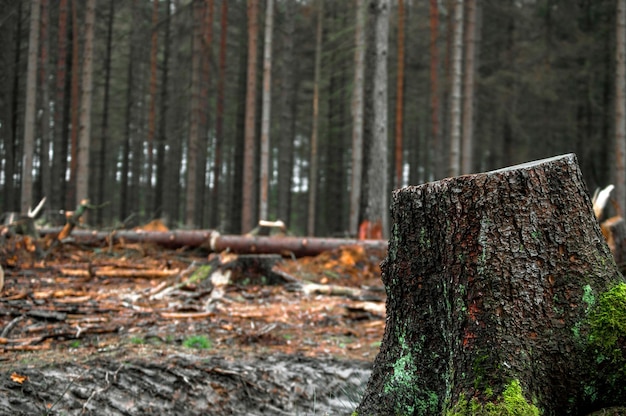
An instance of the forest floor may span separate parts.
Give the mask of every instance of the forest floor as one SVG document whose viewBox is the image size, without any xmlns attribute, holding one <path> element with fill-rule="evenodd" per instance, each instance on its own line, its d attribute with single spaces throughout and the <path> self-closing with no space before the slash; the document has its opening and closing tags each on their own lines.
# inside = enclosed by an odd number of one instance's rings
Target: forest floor
<svg viewBox="0 0 626 416">
<path fill-rule="evenodd" d="M 6 239 L 0 247 L 0 261 L 6 274 L 0 301 L 0 414 L 25 415 L 142 415 L 146 414 L 281 415 L 349 415 L 355 408 L 363 392 L 384 331 L 384 290 L 381 282 L 379 264 L 385 254 L 353 246 L 299 259 L 284 259 L 274 256 L 238 256 L 226 253 L 212 254 L 196 250 L 166 250 L 157 246 L 129 244 L 95 247 L 64 244 L 45 252 L 42 243 L 18 236 Z"/>
</svg>

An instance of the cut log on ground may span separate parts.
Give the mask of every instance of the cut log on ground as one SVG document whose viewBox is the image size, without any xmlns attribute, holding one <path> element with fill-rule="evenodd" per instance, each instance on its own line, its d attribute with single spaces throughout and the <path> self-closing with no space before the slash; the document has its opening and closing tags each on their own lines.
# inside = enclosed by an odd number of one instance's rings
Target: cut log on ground
<svg viewBox="0 0 626 416">
<path fill-rule="evenodd" d="M 462 176 L 395 191 L 392 212 L 393 225 L 388 254 L 381 270 L 387 293 L 387 320 L 381 348 L 361 404 L 357 410 L 358 415 L 490 415 L 494 414 L 543 415 L 582 415 L 601 408 L 626 403 L 625 363 L 626 319 L 626 286 L 597 224 L 575 156 L 571 154 L 486 173 Z"/>
<path fill-rule="evenodd" d="M 214 252 L 221 252 L 226 250 L 241 254 L 277 254 L 300 257 L 305 256 L 313 256 L 329 250 L 335 249 L 343 246 L 358 245 L 373 249 L 385 249 L 387 245 L 386 240 L 363 240 L 336 238 L 277 237 L 266 237 L 231 235 L 221 235 L 215 230 L 179 230 L 163 232 L 156 231 L 126 230 L 108 232 L 73 229 L 70 236 L 82 244 L 100 245 L 107 241 L 124 241 L 132 243 L 153 243 L 169 248 L 194 247 L 201 247 Z M 40 235 L 57 235 L 61 230 L 57 228 L 40 229 Z"/>
</svg>

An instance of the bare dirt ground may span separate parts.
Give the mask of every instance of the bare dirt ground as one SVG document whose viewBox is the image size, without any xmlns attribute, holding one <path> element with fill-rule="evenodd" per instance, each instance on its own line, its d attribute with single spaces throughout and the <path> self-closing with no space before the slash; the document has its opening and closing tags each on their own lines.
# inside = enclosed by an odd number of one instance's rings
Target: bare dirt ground
<svg viewBox="0 0 626 416">
<path fill-rule="evenodd" d="M 6 280 L 0 299 L 0 414 L 109 415 L 179 414 L 250 415 L 349 415 L 358 403 L 370 373 L 369 369 L 378 351 L 384 328 L 384 295 L 378 265 L 385 253 L 349 247 L 298 260 L 259 256 L 209 255 L 200 251 L 168 251 L 155 246 L 122 244 L 95 248 L 65 244 L 47 252 L 44 243 L 14 236 L 0 246 L 0 263 L 4 267 Z"/>
</svg>

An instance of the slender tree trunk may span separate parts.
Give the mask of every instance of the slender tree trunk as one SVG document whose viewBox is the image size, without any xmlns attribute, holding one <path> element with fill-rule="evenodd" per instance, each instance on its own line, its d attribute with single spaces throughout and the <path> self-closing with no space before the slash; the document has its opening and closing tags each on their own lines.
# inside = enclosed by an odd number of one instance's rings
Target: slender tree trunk
<svg viewBox="0 0 626 416">
<path fill-rule="evenodd" d="M 452 65 L 452 85 L 450 99 L 450 159 L 449 163 L 448 176 L 458 176 L 461 171 L 460 167 L 461 137 L 461 94 L 462 74 L 463 70 L 462 66 L 463 48 L 463 14 L 464 9 L 463 0 L 454 0 L 454 35 Z"/>
<path fill-rule="evenodd" d="M 213 33 L 214 9 L 214 0 L 205 0 L 204 3 L 203 44 L 201 80 L 201 100 L 200 123 L 200 139 L 196 155 L 197 161 L 196 197 L 195 218 L 194 223 L 200 227 L 204 227 L 205 212 L 208 214 L 213 204 L 209 199 L 207 188 L 206 175 L 207 173 L 209 140 L 212 136 L 210 132 L 210 117 L 209 92 L 211 85 L 211 69 Z"/>
<path fill-rule="evenodd" d="M 474 128 L 474 110 L 475 106 L 474 95 L 475 73 L 476 37 L 476 26 L 477 0 L 466 0 L 467 14 L 467 24 L 464 43 L 465 47 L 463 107 L 462 122 L 462 133 L 461 172 L 465 174 L 471 173 L 474 168 L 473 158 L 474 150 L 473 142 Z"/>
<path fill-rule="evenodd" d="M 256 194 L 255 156 L 256 130 L 256 88 L 258 17 L 259 0 L 247 0 L 247 6 L 248 28 L 248 52 L 246 94 L 246 109 L 244 143 L 244 148 L 242 214 L 241 228 L 243 232 L 248 232 L 255 226 L 254 203 L 253 201 Z"/>
<path fill-rule="evenodd" d="M 217 101 L 215 147 L 215 156 L 213 174 L 212 196 L 213 206 L 210 217 L 209 226 L 215 228 L 218 226 L 220 217 L 220 207 L 223 205 L 218 203 L 220 196 L 220 187 L 221 173 L 223 161 L 224 123 L 225 86 L 226 80 L 226 64 L 228 17 L 228 2 L 223 0 L 221 5 L 220 34 L 219 71 L 218 77 L 217 92 Z"/>
<path fill-rule="evenodd" d="M 2 206 L 3 212 L 8 212 L 12 210 L 6 198 L 8 195 L 8 189 L 12 187 L 10 179 L 13 175 L 8 172 L 7 166 L 11 158 L 10 151 L 12 148 L 13 134 L 14 130 L 13 125 L 13 113 L 12 102 L 14 73 L 18 71 L 14 59 L 15 43 L 15 39 L 20 37 L 15 36 L 15 29 L 18 19 L 13 18 L 7 21 L 0 28 L 0 37 L 4 40 L 0 45 L 0 66 L 6 71 L 0 79 L 0 97 L 4 97 L 0 101 L 0 141 L 3 147 L 2 155 L 4 163 L 2 170 L 4 177 L 2 196 Z M 14 4 L 10 11 L 5 14 L 10 17 L 17 15 L 19 8 L 19 4 Z"/>
<path fill-rule="evenodd" d="M 150 63 L 150 83 L 149 92 L 150 98 L 148 120 L 147 151 L 147 179 L 145 200 L 151 202 L 153 197 L 152 190 L 152 182 L 154 158 L 154 146 L 156 131 L 157 84 L 158 38 L 159 8 L 160 0 L 153 0 L 151 38 Z M 146 208 L 151 208 L 149 203 Z"/>
<path fill-rule="evenodd" d="M 50 174 L 50 170 L 51 162 L 50 158 L 51 144 L 51 135 L 50 131 L 51 123 L 50 105 L 49 70 L 50 63 L 49 54 L 50 47 L 49 34 L 50 9 L 48 0 L 41 0 L 41 18 L 40 37 L 41 41 L 40 56 L 40 86 L 42 107 L 41 112 L 41 136 L 39 177 L 41 186 L 37 200 L 44 196 L 49 198 L 52 192 L 52 178 Z"/>
<path fill-rule="evenodd" d="M 85 39 L 83 59 L 82 91 L 80 119 L 80 135 L 78 145 L 78 150 L 76 190 L 76 206 L 82 205 L 84 200 L 89 198 L 90 149 L 91 133 L 92 84 L 94 27 L 95 19 L 95 4 L 96 0 L 86 0 L 85 23 Z"/>
<path fill-rule="evenodd" d="M 363 174 L 361 178 L 361 197 L 359 215 L 359 228 L 363 225 L 367 218 L 367 213 L 369 202 L 370 187 L 369 186 L 370 172 L 372 164 L 371 159 L 371 149 L 374 138 L 374 125 L 373 121 L 375 112 L 374 105 L 374 82 L 377 56 L 376 43 L 376 30 L 366 30 L 366 37 L 365 42 L 366 46 L 365 57 L 364 84 L 364 96 L 363 115 L 364 119 L 363 130 Z M 366 27 L 375 27 L 376 21 L 377 0 L 366 0 L 366 8 L 367 12 L 366 23 Z"/>
<path fill-rule="evenodd" d="M 398 188 L 402 187 L 403 181 L 403 126 L 404 104 L 404 76 L 405 54 L 405 23 L 404 0 L 398 0 L 398 35 L 397 46 L 398 50 L 397 65 L 396 97 L 395 132 L 395 187 Z"/>
<path fill-rule="evenodd" d="M 28 62 L 26 85 L 26 99 L 24 124 L 24 139 L 22 169 L 22 178 L 21 199 L 20 208 L 22 213 L 26 213 L 32 205 L 33 175 L 32 177 L 35 130 L 35 123 L 37 80 L 37 57 L 39 45 L 39 36 L 41 4 L 40 0 L 32 0 L 31 5 L 29 37 Z"/>
<path fill-rule="evenodd" d="M 361 181 L 363 174 L 363 107 L 365 55 L 365 9 L 363 0 L 356 0 L 355 53 L 354 60 L 355 64 L 354 83 L 352 94 L 352 152 L 349 225 L 349 233 L 353 236 L 357 235 L 359 220 L 359 213 L 361 193 Z"/>
<path fill-rule="evenodd" d="M 387 293 L 387 319 L 382 344 L 362 401 L 357 411 L 359 415 L 405 415 L 583 415 L 607 405 L 623 404 L 625 399 L 623 328 L 609 326 L 626 312 L 621 293 L 614 304 L 606 295 L 609 288 L 623 291 L 626 286 L 600 231 L 575 156 L 571 154 L 486 173 L 460 176 L 401 190 L 395 193 L 392 211 L 394 233 L 389 243 L 388 258 L 382 264 L 382 277 Z"/>
<path fill-rule="evenodd" d="M 170 97 L 168 101 L 170 105 L 168 115 L 167 146 L 168 150 L 165 155 L 164 192 L 166 196 L 163 200 L 163 207 L 164 215 L 170 224 L 176 226 L 184 222 L 184 204 L 180 202 L 185 198 L 180 184 L 182 179 L 183 142 L 181 136 L 185 130 L 189 114 L 189 95 L 185 92 L 190 82 L 189 69 L 188 32 L 192 30 L 193 9 L 189 6 L 179 15 L 172 15 L 170 24 L 173 31 L 171 50 L 176 52 L 172 60 L 172 74 L 178 74 L 170 78 L 172 86 L 169 91 Z M 174 10 L 179 10 L 181 6 L 181 0 L 175 0 L 171 2 Z"/>
<path fill-rule="evenodd" d="M 617 4 L 616 19 L 616 56 L 615 79 L 615 190 L 615 199 L 617 200 L 622 216 L 626 215 L 626 104 L 626 0 L 616 0 Z"/>
<path fill-rule="evenodd" d="M 249 35 L 244 31 L 240 31 L 240 37 L 238 78 L 236 127 L 235 144 L 233 154 L 233 165 L 234 163 L 232 194 L 230 210 L 231 214 L 231 220 L 230 229 L 232 233 L 239 234 L 243 232 L 244 190 L 244 176 L 246 171 L 245 164 L 245 146 L 247 99 L 247 85 L 248 53 L 250 47 L 246 48 L 247 42 Z M 249 17 L 246 8 L 246 12 L 241 15 L 243 21 Z"/>
<path fill-rule="evenodd" d="M 52 189 L 50 197 L 50 208 L 58 210 L 64 207 L 65 181 L 65 156 L 67 150 L 64 146 L 64 133 L 66 102 L 66 95 L 65 95 L 67 72 L 67 38 L 68 0 L 59 0 L 58 7 L 58 11 L 59 15 L 58 22 L 56 76 L 54 110 L 54 127 L 53 148 L 52 171 L 51 175 L 52 179 Z"/>
<path fill-rule="evenodd" d="M 388 201 L 387 176 L 388 168 L 387 149 L 388 145 L 387 114 L 388 110 L 387 95 L 387 66 L 389 19 L 389 0 L 377 0 L 376 7 L 376 60 L 374 82 L 374 93 L 373 100 L 374 108 L 373 131 L 373 141 L 370 149 L 370 159 L 372 166 L 376 166 L 376 169 L 368 169 L 368 181 L 369 189 L 366 216 L 372 234 L 368 237 L 375 237 L 379 229 L 385 238 L 388 234 Z"/>
<path fill-rule="evenodd" d="M 324 0 L 318 0 L 318 15 L 316 35 L 314 80 L 312 129 L 310 147 L 310 165 L 308 189 L 307 234 L 311 236 L 315 235 L 317 189 L 318 183 L 318 139 L 319 117 L 319 88 L 321 73 L 322 35 L 324 11 Z"/>
<path fill-rule="evenodd" d="M 430 0 L 429 5 L 430 41 L 429 49 L 430 53 L 430 123 L 431 127 L 430 158 L 431 164 L 430 171 L 434 178 L 439 178 L 441 175 L 441 143 L 439 117 L 440 113 L 439 94 L 438 81 L 439 83 L 439 50 L 438 46 L 439 32 L 439 9 L 437 0 Z"/>
<path fill-rule="evenodd" d="M 66 201 L 66 206 L 70 208 L 75 207 L 76 195 L 76 183 L 78 148 L 79 122 L 79 81 L 79 65 L 80 61 L 79 50 L 79 41 L 80 35 L 78 27 L 78 21 L 77 10 L 78 4 L 77 0 L 72 0 L 72 66 L 71 70 L 72 74 L 71 81 L 71 121 L 70 166 L 70 177 Z"/>
<path fill-rule="evenodd" d="M 157 147 L 156 174 L 154 208 L 155 217 L 160 218 L 163 214 L 163 198 L 166 168 L 165 163 L 166 158 L 165 151 L 167 140 L 167 131 L 168 125 L 167 120 L 168 116 L 169 96 L 168 90 L 169 84 L 169 64 L 170 50 L 171 4 L 171 0 L 166 0 L 165 5 L 165 15 L 164 20 L 165 30 L 163 42 L 163 57 L 161 79 L 160 110 L 159 127 L 157 134 Z"/>
<path fill-rule="evenodd" d="M 281 72 L 281 90 L 280 94 L 282 111 L 280 127 L 280 151 L 278 155 L 278 193 L 277 219 L 284 221 L 289 227 L 290 221 L 292 181 L 294 158 L 295 120 L 297 114 L 294 110 L 296 89 L 295 84 L 297 66 L 294 68 L 294 58 L 295 12 L 295 0 L 286 0 L 284 4 L 283 50 Z"/>
<path fill-rule="evenodd" d="M 108 175 L 106 167 L 108 155 L 107 149 L 109 142 L 109 107 L 111 83 L 112 47 L 113 27 L 115 15 L 114 1 L 110 1 L 109 5 L 107 26 L 106 45 L 106 53 L 104 63 L 104 87 L 103 110 L 99 156 L 97 159 L 98 176 L 97 199 L 96 203 L 100 204 L 104 202 L 106 193 L 105 190 Z M 103 226 L 104 210 L 97 210 L 97 223 Z"/>
<path fill-rule="evenodd" d="M 341 3 L 334 2 L 327 5 L 327 17 L 331 21 L 328 26 L 329 40 L 327 59 L 323 60 L 322 67 L 331 68 L 325 96 L 327 104 L 326 110 L 327 114 L 326 133 L 322 135 L 327 140 L 318 140 L 324 146 L 324 164 L 319 170 L 324 173 L 321 191 L 324 195 L 319 198 L 322 202 L 318 209 L 322 213 L 319 217 L 320 222 L 316 227 L 317 233 L 321 235 L 339 235 L 346 230 L 344 202 L 345 198 L 346 178 L 344 156 L 347 150 L 345 136 L 342 131 L 347 122 L 345 120 L 345 107 L 346 101 L 343 93 L 346 89 L 341 86 L 347 85 L 346 74 L 346 61 L 342 59 L 343 55 L 337 46 L 339 39 L 332 40 L 333 33 L 340 33 L 347 25 L 345 8 L 341 7 Z"/>
<path fill-rule="evenodd" d="M 274 12 L 273 9 L 274 5 L 273 0 L 267 0 L 265 19 L 264 55 L 263 68 L 263 84 L 261 128 L 261 143 L 260 186 L 259 218 L 265 220 L 269 219 L 268 214 L 270 163 L 270 128 L 271 106 L 271 82 L 272 60 L 272 41 Z"/>
<path fill-rule="evenodd" d="M 135 72 L 137 68 L 135 60 L 137 46 L 135 40 L 137 39 L 135 26 L 131 26 L 129 33 L 129 58 L 127 70 L 127 81 L 125 111 L 125 128 L 123 145 L 122 160 L 120 199 L 120 220 L 123 221 L 128 217 L 130 209 L 129 204 L 130 193 L 129 195 L 131 145 L 132 135 L 134 98 L 135 80 Z M 133 0 L 131 7 L 133 19 L 137 17 L 138 0 Z"/>
</svg>

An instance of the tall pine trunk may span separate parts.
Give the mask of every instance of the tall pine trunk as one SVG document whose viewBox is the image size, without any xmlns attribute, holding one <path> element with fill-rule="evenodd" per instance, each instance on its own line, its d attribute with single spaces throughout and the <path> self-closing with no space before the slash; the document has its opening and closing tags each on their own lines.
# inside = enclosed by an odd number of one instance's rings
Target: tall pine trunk
<svg viewBox="0 0 626 416">
<path fill-rule="evenodd" d="M 315 235 L 317 210 L 316 209 L 318 180 L 318 141 L 319 119 L 319 93 L 321 72 L 322 44 L 322 35 L 324 12 L 324 0 L 318 0 L 318 14 L 316 32 L 315 57 L 313 95 L 313 111 L 312 128 L 310 146 L 310 162 L 308 188 L 307 232 L 309 236 Z"/>
<path fill-rule="evenodd" d="M 452 79 L 450 95 L 450 114 L 449 118 L 450 126 L 450 144 L 448 172 L 448 176 L 458 176 L 461 171 L 460 161 L 461 143 L 461 100 L 463 44 L 463 20 L 464 4 L 463 0 L 454 0 L 454 34 L 452 60 L 452 69 L 451 71 Z"/>
<path fill-rule="evenodd" d="M 22 165 L 22 181 L 20 209 L 23 214 L 27 213 L 32 204 L 33 177 L 32 176 L 34 147 L 35 129 L 36 95 L 37 89 L 37 56 L 39 44 L 39 36 L 41 4 L 40 0 L 31 0 L 28 63 L 26 85 L 26 98 L 24 123 L 24 139 Z"/>
<path fill-rule="evenodd" d="M 67 72 L 67 41 L 68 33 L 67 29 L 68 11 L 68 0 L 59 0 L 58 5 L 58 21 L 56 74 L 54 100 L 54 110 L 53 155 L 51 171 L 52 182 L 50 200 L 50 208 L 57 210 L 64 208 L 65 182 L 65 169 L 67 149 L 65 145 L 64 132 L 67 127 L 65 122 L 66 116 L 65 112 L 67 99 L 66 94 Z"/>
<path fill-rule="evenodd" d="M 97 195 L 96 202 L 101 205 L 108 194 L 105 189 L 108 182 L 107 178 L 113 179 L 108 173 L 106 167 L 107 167 L 109 136 L 109 108 L 111 84 L 112 48 L 113 28 L 115 13 L 114 5 L 116 3 L 112 0 L 109 5 L 107 25 L 106 46 L 106 50 L 104 64 L 104 87 L 103 110 L 101 129 L 99 156 L 96 163 L 97 171 Z M 97 210 L 97 223 L 103 226 L 104 220 L 104 210 Z"/>
<path fill-rule="evenodd" d="M 147 179 L 145 200 L 149 203 L 146 206 L 147 209 L 153 209 L 151 202 L 153 197 L 152 180 L 154 164 L 154 147 L 156 132 L 157 90 L 157 69 L 159 8 L 160 0 L 153 0 L 152 16 L 151 35 L 150 64 L 149 110 L 148 119 L 147 150 L 147 170 L 146 175 Z"/>
<path fill-rule="evenodd" d="M 244 147 L 243 170 L 242 208 L 241 229 L 242 232 L 250 232 L 255 225 L 254 200 L 257 188 L 256 173 L 256 159 L 255 155 L 256 143 L 256 126 L 257 54 L 258 20 L 258 0 L 248 0 L 247 4 L 248 32 L 248 43 L 245 122 Z"/>
<path fill-rule="evenodd" d="M 77 9 L 79 4 L 77 0 L 72 0 L 71 6 L 72 32 L 71 93 L 71 126 L 70 149 L 70 179 L 67 187 L 66 202 L 66 207 L 73 210 L 76 200 L 76 180 L 78 157 L 79 114 L 80 115 L 79 99 L 80 85 L 80 67 L 79 44 L 80 35 L 78 25 L 78 16 Z"/>
<path fill-rule="evenodd" d="M 163 39 L 163 51 L 161 81 L 160 108 L 159 127 L 156 138 L 157 155 L 156 160 L 156 165 L 154 205 L 153 209 L 156 218 L 160 218 L 163 214 L 164 210 L 163 206 L 164 202 L 163 196 L 164 190 L 166 166 L 165 165 L 166 157 L 165 153 L 168 134 L 167 133 L 169 111 L 168 113 L 170 96 L 168 91 L 169 85 L 170 45 L 171 15 L 171 0 L 166 0 L 165 5 L 165 14 L 164 19 L 165 31 Z"/>
<path fill-rule="evenodd" d="M 281 115 L 279 144 L 280 150 L 278 157 L 278 190 L 277 218 L 285 222 L 289 227 L 292 201 L 292 194 L 294 155 L 295 125 L 296 114 L 295 107 L 297 101 L 295 84 L 297 67 L 294 60 L 295 10 L 295 0 L 287 0 L 284 4 L 283 52 L 282 56 L 280 97 L 282 110 Z"/>
<path fill-rule="evenodd" d="M 76 172 L 76 206 L 82 205 L 83 201 L 89 199 L 90 150 L 91 134 L 91 118 L 93 78 L 92 70 L 93 68 L 93 49 L 95 14 L 95 4 L 96 0 L 86 0 L 86 6 L 84 24 L 84 35 L 85 37 L 83 59 L 82 90 L 80 116 L 80 131 L 78 145 L 78 156 Z"/>
<path fill-rule="evenodd" d="M 462 125 L 461 138 L 462 142 L 461 163 L 461 173 L 471 173 L 474 168 L 474 163 L 473 159 L 474 151 L 473 139 L 474 131 L 474 114 L 475 104 L 474 95 L 475 73 L 476 37 L 476 26 L 477 0 L 466 0 L 467 11 L 465 35 L 464 41 L 465 57 L 464 61 L 463 102 Z"/>
<path fill-rule="evenodd" d="M 397 46 L 398 50 L 397 55 L 397 70 L 396 91 L 395 124 L 395 187 L 398 188 L 402 186 L 403 180 L 403 126 L 404 104 L 404 82 L 405 50 L 405 23 L 404 0 L 398 0 L 398 33 Z"/>
<path fill-rule="evenodd" d="M 220 189 L 221 173 L 223 162 L 224 122 L 225 89 L 226 79 L 226 62 L 228 18 L 228 2 L 223 0 L 221 5 L 220 34 L 219 71 L 218 75 L 217 88 L 216 123 L 215 146 L 215 158 L 213 172 L 212 198 L 213 204 L 211 211 L 209 222 L 209 227 L 214 228 L 218 227 L 221 214 L 220 207 L 224 205 L 216 202 L 220 200 Z"/>
<path fill-rule="evenodd" d="M 50 173 L 51 159 L 50 161 L 51 139 L 51 127 L 49 75 L 50 58 L 49 60 L 50 42 L 49 37 L 50 7 L 49 0 L 41 0 L 40 53 L 40 72 L 41 112 L 41 136 L 39 152 L 40 163 L 40 167 L 38 171 L 38 177 L 40 181 L 40 186 L 37 190 L 36 201 L 40 200 L 44 196 L 49 198 L 51 194 L 52 180 Z"/>
<path fill-rule="evenodd" d="M 430 149 L 430 164 L 429 168 L 432 176 L 438 179 L 442 174 L 441 151 L 440 120 L 439 87 L 439 49 L 438 45 L 439 37 L 439 8 L 437 0 L 430 0 L 429 5 L 429 18 L 430 38 L 429 42 L 430 62 L 430 74 L 429 78 L 430 96 L 430 128 L 431 132 Z"/>
<path fill-rule="evenodd" d="M 374 115 L 373 120 L 373 141 L 369 150 L 371 167 L 375 165 L 376 169 L 368 169 L 368 201 L 365 214 L 369 230 L 365 234 L 370 238 L 386 237 L 388 233 L 388 190 L 387 186 L 388 164 L 387 153 L 388 143 L 387 112 L 388 114 L 387 71 L 388 39 L 389 25 L 389 11 L 390 5 L 388 0 L 377 0 L 375 17 L 376 23 L 376 41 L 375 45 L 376 55 L 373 94 Z"/>
<path fill-rule="evenodd" d="M 260 187 L 259 214 L 259 218 L 263 220 L 269 220 L 268 214 L 270 169 L 270 128 L 271 106 L 271 82 L 272 60 L 272 36 L 273 32 L 274 8 L 273 0 L 267 0 L 265 19 L 264 53 L 263 66 L 262 114 L 261 121 Z"/>
<path fill-rule="evenodd" d="M 194 0 L 193 5 L 193 23 L 192 48 L 191 81 L 191 106 L 189 126 L 189 132 L 186 161 L 187 161 L 187 172 L 185 192 L 185 224 L 189 227 L 197 226 L 196 219 L 196 210 L 198 155 L 200 142 L 202 109 L 201 90 L 201 74 L 203 53 L 202 52 L 202 11 L 201 0 Z"/>
<path fill-rule="evenodd" d="M 355 52 L 354 61 L 354 81 L 351 110 L 352 110 L 352 152 L 350 192 L 349 231 L 350 235 L 355 236 L 358 230 L 360 201 L 361 197 L 361 183 L 363 172 L 363 113 L 364 105 L 363 101 L 364 89 L 365 45 L 365 9 L 363 0 L 356 0 Z"/>
</svg>

